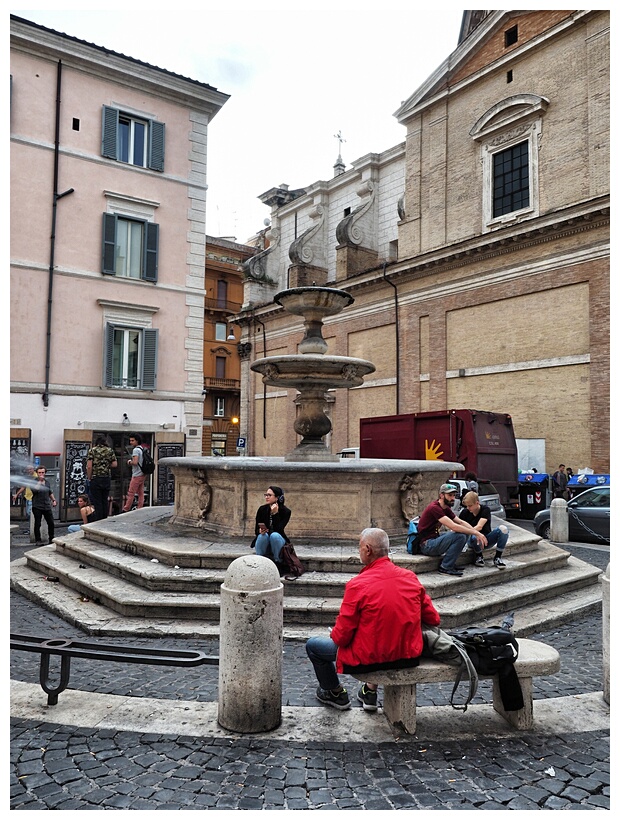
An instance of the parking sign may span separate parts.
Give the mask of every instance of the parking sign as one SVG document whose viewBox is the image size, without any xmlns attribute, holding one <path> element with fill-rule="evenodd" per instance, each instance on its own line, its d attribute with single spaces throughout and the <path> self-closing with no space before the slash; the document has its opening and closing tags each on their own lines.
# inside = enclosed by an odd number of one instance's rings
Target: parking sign
<svg viewBox="0 0 620 820">
<path fill-rule="evenodd" d="M 244 437 L 238 437 L 237 442 L 237 448 L 240 449 L 244 449 L 246 446 L 246 438 Z"/>
</svg>

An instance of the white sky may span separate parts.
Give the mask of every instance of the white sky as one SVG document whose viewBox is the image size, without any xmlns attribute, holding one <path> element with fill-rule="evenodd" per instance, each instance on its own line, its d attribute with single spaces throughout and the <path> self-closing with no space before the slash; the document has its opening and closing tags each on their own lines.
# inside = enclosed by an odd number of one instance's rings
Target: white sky
<svg viewBox="0 0 620 820">
<path fill-rule="evenodd" d="M 463 11 L 444 4 L 433 11 L 404 0 L 386 0 L 363 9 L 361 0 L 264 2 L 233 0 L 221 3 L 205 0 L 199 6 L 159 10 L 152 3 L 108 4 L 105 10 L 84 10 L 90 3 L 74 4 L 76 10 L 54 10 L 53 4 L 42 2 L 40 10 L 10 8 L 10 13 L 210 85 L 231 96 L 210 124 L 207 165 L 207 234 L 236 237 L 242 243 L 261 228 L 270 210 L 257 199 L 260 194 L 285 182 L 293 189 L 331 178 L 339 150 L 338 131 L 345 140 L 340 151 L 347 170 L 354 160 L 370 152 L 381 152 L 405 140 L 405 130 L 392 115 L 457 46 Z"/>
</svg>

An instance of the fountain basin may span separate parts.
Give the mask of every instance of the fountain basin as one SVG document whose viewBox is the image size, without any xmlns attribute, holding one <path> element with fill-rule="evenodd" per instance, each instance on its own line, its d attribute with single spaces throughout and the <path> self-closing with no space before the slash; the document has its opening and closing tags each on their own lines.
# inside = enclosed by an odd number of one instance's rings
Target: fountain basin
<svg viewBox="0 0 620 820">
<path fill-rule="evenodd" d="M 256 509 L 265 502 L 263 495 L 267 487 L 274 484 L 283 488 L 287 505 L 293 512 L 286 532 L 294 543 L 328 543 L 357 541 L 362 529 L 373 526 L 383 528 L 391 537 L 406 538 L 409 518 L 420 514 L 426 505 L 438 497 L 439 486 L 463 466 L 452 462 L 369 459 L 343 460 L 334 463 L 314 462 L 294 463 L 281 458 L 241 457 L 181 457 L 161 459 L 160 463 L 170 468 L 175 478 L 175 507 L 171 523 L 198 528 L 206 533 L 233 538 L 247 538 L 249 543 L 254 536 Z"/>
<path fill-rule="evenodd" d="M 308 287 L 293 288 L 280 292 L 274 297 L 274 301 L 282 306 L 288 312 L 316 321 L 321 321 L 323 317 L 337 314 L 354 302 L 354 298 L 346 291 L 325 287 L 312 286 Z"/>
<path fill-rule="evenodd" d="M 375 371 L 375 366 L 369 361 L 357 358 L 316 354 L 306 354 L 302 356 L 296 355 L 286 355 L 269 357 L 258 360 L 251 364 L 251 369 L 262 374 L 265 384 L 294 388 L 299 390 L 308 385 L 325 390 L 332 388 L 348 388 L 360 386 L 365 376 Z"/>
</svg>

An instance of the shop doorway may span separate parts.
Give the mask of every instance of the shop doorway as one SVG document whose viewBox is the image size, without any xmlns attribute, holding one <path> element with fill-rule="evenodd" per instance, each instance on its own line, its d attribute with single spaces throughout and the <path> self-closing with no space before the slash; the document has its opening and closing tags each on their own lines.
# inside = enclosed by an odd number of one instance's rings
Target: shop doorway
<svg viewBox="0 0 620 820">
<path fill-rule="evenodd" d="M 132 448 L 129 442 L 130 435 L 135 432 L 139 434 L 142 440 L 142 446 L 153 452 L 153 434 L 133 431 L 121 432 L 93 431 L 93 442 L 100 435 L 106 439 L 106 443 L 113 449 L 117 456 L 117 467 L 112 469 L 108 516 L 113 516 L 121 513 L 126 499 L 132 472 L 131 466 L 126 463 L 131 458 Z M 144 507 L 151 506 L 152 488 L 152 476 L 147 476 L 144 487 L 145 496 Z M 135 509 L 137 505 L 137 499 L 134 497 L 131 509 Z"/>
</svg>

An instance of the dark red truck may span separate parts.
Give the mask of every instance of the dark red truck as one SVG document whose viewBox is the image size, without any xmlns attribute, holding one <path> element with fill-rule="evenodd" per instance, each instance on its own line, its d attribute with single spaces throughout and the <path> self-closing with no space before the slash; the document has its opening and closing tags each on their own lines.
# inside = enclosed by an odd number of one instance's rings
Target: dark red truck
<svg viewBox="0 0 620 820">
<path fill-rule="evenodd" d="M 360 458 L 414 459 L 451 461 L 463 464 L 464 469 L 453 477 L 463 477 L 466 472 L 472 471 L 480 478 L 490 481 L 496 487 L 506 511 L 519 509 L 518 456 L 511 416 L 504 413 L 466 409 L 458 409 L 364 418 L 360 418 Z"/>
</svg>

